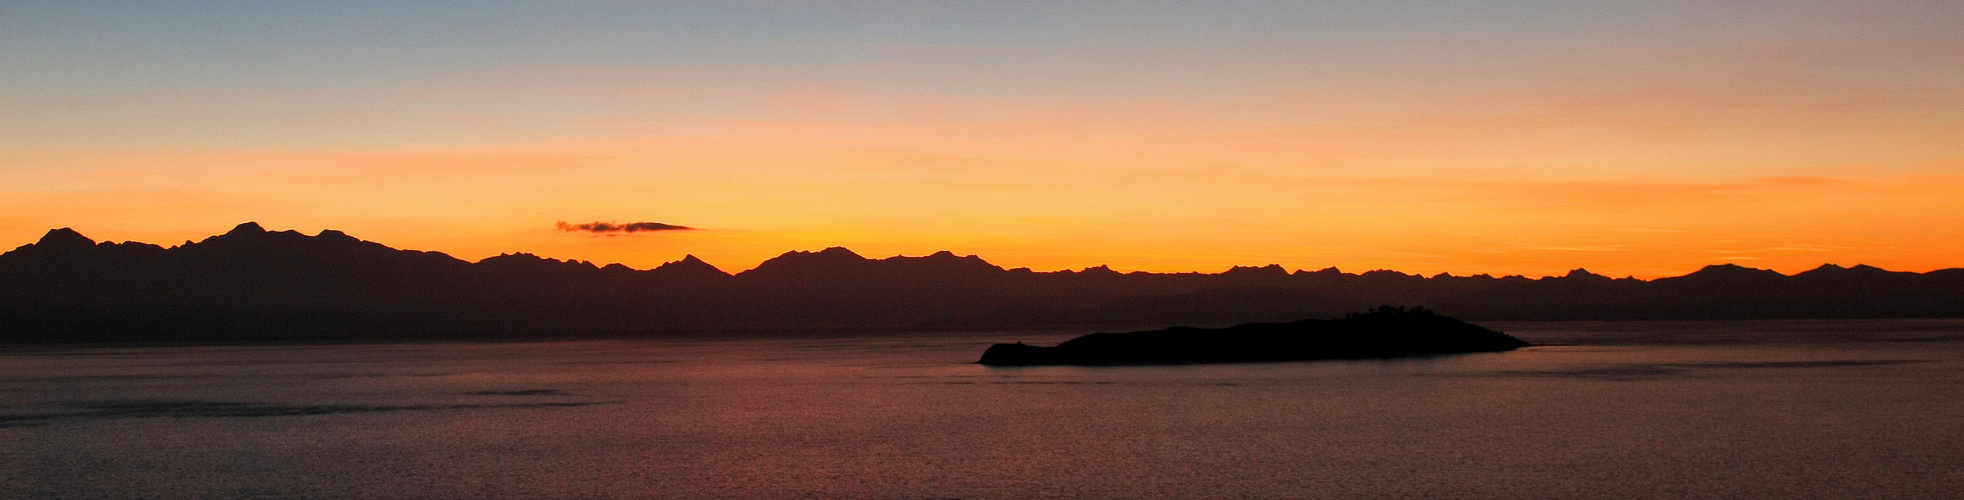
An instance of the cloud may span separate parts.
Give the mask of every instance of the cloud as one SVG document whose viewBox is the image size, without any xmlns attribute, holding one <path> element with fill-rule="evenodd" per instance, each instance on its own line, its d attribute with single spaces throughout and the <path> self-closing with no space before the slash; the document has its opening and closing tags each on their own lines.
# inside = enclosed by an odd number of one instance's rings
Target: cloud
<svg viewBox="0 0 1964 500">
<path fill-rule="evenodd" d="M 561 231 L 572 232 L 587 232 L 599 234 L 684 230 L 695 230 L 691 227 L 655 222 L 635 222 L 623 224 L 604 222 L 596 222 L 577 224 L 570 224 L 564 221 L 558 221 L 555 226 Z"/>
</svg>

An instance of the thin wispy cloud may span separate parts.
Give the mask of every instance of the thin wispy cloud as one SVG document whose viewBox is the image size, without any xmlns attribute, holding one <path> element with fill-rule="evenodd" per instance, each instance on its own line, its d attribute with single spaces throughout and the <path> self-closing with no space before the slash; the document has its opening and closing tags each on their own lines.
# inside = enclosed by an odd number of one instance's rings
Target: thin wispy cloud
<svg viewBox="0 0 1964 500">
<path fill-rule="evenodd" d="M 576 224 L 570 224 L 564 221 L 560 221 L 555 224 L 558 230 L 568 232 L 584 232 L 598 234 L 611 234 L 662 231 L 695 230 L 691 227 L 655 222 L 635 222 L 629 223 L 595 222 Z"/>
</svg>

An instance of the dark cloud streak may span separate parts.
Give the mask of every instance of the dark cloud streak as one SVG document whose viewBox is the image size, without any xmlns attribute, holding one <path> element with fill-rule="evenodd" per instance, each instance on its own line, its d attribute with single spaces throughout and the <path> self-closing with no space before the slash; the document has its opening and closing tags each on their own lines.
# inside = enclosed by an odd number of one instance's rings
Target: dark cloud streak
<svg viewBox="0 0 1964 500">
<path fill-rule="evenodd" d="M 588 232 L 597 234 L 647 232 L 656 231 L 695 230 L 691 227 L 655 222 L 636 222 L 621 224 L 606 222 L 596 222 L 577 224 L 570 224 L 564 221 L 558 221 L 555 226 L 561 231 L 572 232 Z"/>
</svg>

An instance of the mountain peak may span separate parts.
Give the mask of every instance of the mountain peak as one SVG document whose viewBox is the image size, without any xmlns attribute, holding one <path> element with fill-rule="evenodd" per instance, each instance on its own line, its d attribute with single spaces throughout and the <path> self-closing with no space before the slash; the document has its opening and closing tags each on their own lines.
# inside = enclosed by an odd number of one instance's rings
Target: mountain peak
<svg viewBox="0 0 1964 500">
<path fill-rule="evenodd" d="M 260 234 L 266 233 L 266 230 L 256 222 L 249 221 L 237 225 L 231 230 L 224 234 L 228 236 L 237 235 Z"/>
<path fill-rule="evenodd" d="M 787 252 L 768 260 L 764 264 L 793 261 L 800 262 L 828 262 L 861 261 L 867 260 L 862 256 L 844 247 L 830 247 L 816 252 L 799 250 Z"/>
<path fill-rule="evenodd" d="M 1780 275 L 1778 272 L 1770 270 L 1746 267 L 1730 263 L 1721 264 L 1708 265 L 1686 276 L 1713 275 L 1731 275 L 1735 276 L 1750 275 Z"/>
<path fill-rule="evenodd" d="M 1091 267 L 1087 267 L 1078 272 L 1079 274 L 1088 275 L 1111 276 L 1119 276 L 1123 274 L 1110 268 L 1108 264 Z"/>
<path fill-rule="evenodd" d="M 1844 268 L 1834 265 L 1832 270 L 1850 274 L 1891 274 L 1895 272 L 1884 269 L 1864 264 L 1858 264 L 1853 266 Z M 1824 264 L 1823 268 L 1831 266 L 1831 264 Z"/>
<path fill-rule="evenodd" d="M 48 231 L 34 246 L 41 248 L 74 248 L 93 247 L 96 243 L 91 239 L 70 228 L 65 227 Z"/>
<path fill-rule="evenodd" d="M 1382 279 L 1391 278 L 1424 278 L 1419 275 L 1409 275 L 1398 271 L 1385 269 L 1378 269 L 1365 272 L 1358 276 L 1365 277 Z"/>
<path fill-rule="evenodd" d="M 878 260 L 878 268 L 885 270 L 880 272 L 894 273 L 919 272 L 944 277 L 934 279 L 951 279 L 944 276 L 952 274 L 992 273 L 1001 272 L 1005 270 L 974 255 L 960 256 L 948 250 L 942 250 L 925 256 L 911 257 L 900 255 Z"/>
<path fill-rule="evenodd" d="M 864 257 L 844 247 L 835 246 L 826 248 L 818 252 L 812 254 L 817 255 L 839 258 L 850 257 L 860 259 L 864 259 Z"/>
<path fill-rule="evenodd" d="M 667 274 L 674 273 L 683 273 L 699 275 L 713 274 L 727 276 L 727 273 L 691 254 L 687 254 L 682 260 L 664 263 L 650 271 Z"/>
<path fill-rule="evenodd" d="M 1796 274 L 1795 277 L 1807 277 L 1811 278 L 1828 277 L 1873 276 L 1896 274 L 1894 272 L 1861 263 L 1851 267 L 1844 267 L 1828 263 L 1813 269 Z"/>
<path fill-rule="evenodd" d="M 1305 275 L 1328 276 L 1338 276 L 1344 273 L 1336 267 L 1332 266 L 1315 271 L 1309 271 L 1300 269 L 1291 274 L 1294 275 Z"/>
<path fill-rule="evenodd" d="M 1613 279 L 1608 277 L 1591 272 L 1584 268 L 1575 268 L 1562 277 L 1564 278 L 1573 279 L 1608 280 Z"/>
<path fill-rule="evenodd" d="M 817 252 L 801 251 L 791 251 L 764 261 L 754 268 L 738 274 L 757 276 L 762 275 L 802 275 L 847 273 L 862 269 L 870 261 L 850 250 L 843 247 L 830 247 Z"/>
<path fill-rule="evenodd" d="M 1787 276 L 1775 271 L 1747 267 L 1726 263 L 1706 266 L 1690 274 L 1672 278 L 1659 278 L 1659 282 L 1700 283 L 1709 285 L 1732 286 L 1772 286 Z"/>
<path fill-rule="evenodd" d="M 1233 266 L 1222 274 L 1226 276 L 1249 277 L 1286 277 L 1291 274 L 1284 268 L 1278 264 L 1270 264 L 1266 266 Z"/>
<path fill-rule="evenodd" d="M 534 254 L 526 252 L 514 252 L 512 253 L 502 253 L 496 256 L 486 258 L 479 261 L 481 263 L 485 261 L 499 260 L 506 261 L 532 261 L 547 260 Z"/>
</svg>

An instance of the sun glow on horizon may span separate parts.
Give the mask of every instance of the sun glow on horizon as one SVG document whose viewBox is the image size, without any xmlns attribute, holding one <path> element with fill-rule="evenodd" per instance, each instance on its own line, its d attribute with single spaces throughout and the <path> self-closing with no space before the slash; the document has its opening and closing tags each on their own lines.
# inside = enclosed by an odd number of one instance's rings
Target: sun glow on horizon
<svg viewBox="0 0 1964 500">
<path fill-rule="evenodd" d="M 418 22 L 383 22 L 347 6 L 257 6 L 223 14 L 200 5 L 165 11 L 43 5 L 17 8 L 0 30 L 0 96 L 0 240 L 29 243 L 51 227 L 74 227 L 93 238 L 168 243 L 214 235 L 243 220 L 310 232 L 330 228 L 399 248 L 442 251 L 471 261 L 511 251 L 648 268 L 692 254 L 733 272 L 787 251 L 845 246 L 869 257 L 955 251 L 1008 267 L 1218 272 L 1235 265 L 1541 276 L 1583 267 L 1607 276 L 1670 277 L 1722 262 L 1794 273 L 1829 262 L 1918 272 L 1964 265 L 1964 140 L 1964 38 L 1953 29 L 1964 13 L 1941 5 L 1798 3 L 1771 10 L 1724 6 L 1290 6 L 922 6 L 898 9 L 490 3 L 470 12 L 374 4 Z M 555 230 L 556 221 L 657 221 L 699 229 L 599 236 Z M 346 37 L 359 24 L 371 39 Z"/>
</svg>

